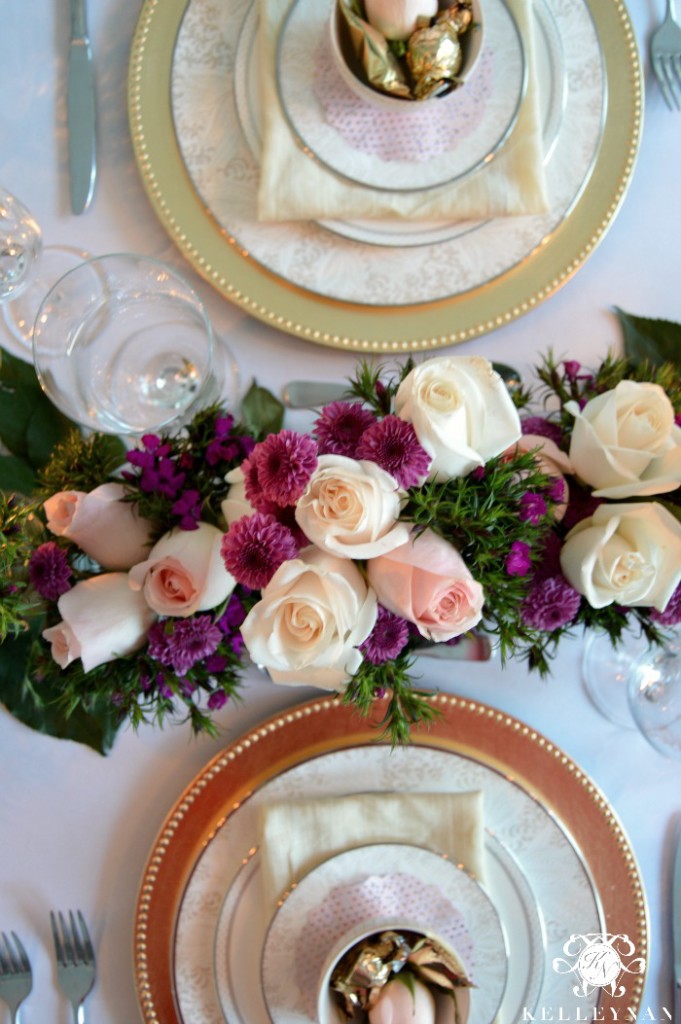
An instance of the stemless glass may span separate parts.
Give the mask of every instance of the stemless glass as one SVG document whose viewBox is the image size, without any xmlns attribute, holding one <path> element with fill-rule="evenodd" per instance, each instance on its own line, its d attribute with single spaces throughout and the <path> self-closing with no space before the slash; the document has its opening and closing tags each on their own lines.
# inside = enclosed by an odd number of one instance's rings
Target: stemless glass
<svg viewBox="0 0 681 1024">
<path fill-rule="evenodd" d="M 63 276 L 46 296 L 37 314 L 33 334 L 33 359 L 42 388 L 59 409 L 83 426 L 107 433 L 137 435 L 183 425 L 198 409 L 219 399 L 221 387 L 214 364 L 214 338 L 211 324 L 201 299 L 178 272 L 159 260 L 134 254 L 112 254 L 88 260 Z"/>
<path fill-rule="evenodd" d="M 64 274 L 86 258 L 88 254 L 70 246 L 44 246 L 41 230 L 33 215 L 22 202 L 0 184 L 0 302 L 5 323 L 12 337 L 20 343 L 15 352 L 25 358 L 29 358 L 34 320 L 41 301 L 51 286 Z"/>
<path fill-rule="evenodd" d="M 677 627 L 669 631 L 668 641 L 661 645 L 649 645 L 643 635 L 625 634 L 621 644 L 614 648 L 606 634 L 592 633 L 587 638 L 582 661 L 582 676 L 585 689 L 597 709 L 613 723 L 627 729 L 638 729 L 657 750 L 666 756 L 681 758 L 681 631 Z"/>
</svg>

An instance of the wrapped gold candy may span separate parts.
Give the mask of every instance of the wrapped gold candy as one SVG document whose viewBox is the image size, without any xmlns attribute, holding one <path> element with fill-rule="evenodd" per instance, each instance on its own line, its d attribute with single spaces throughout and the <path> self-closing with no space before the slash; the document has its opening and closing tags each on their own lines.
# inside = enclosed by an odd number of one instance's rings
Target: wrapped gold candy
<svg viewBox="0 0 681 1024">
<path fill-rule="evenodd" d="M 461 68 L 463 57 L 460 37 L 470 26 L 472 19 L 471 0 L 460 0 L 439 13 L 433 25 L 418 29 L 412 35 L 407 43 L 406 60 L 412 79 L 412 93 L 416 99 L 424 99 L 455 87 L 457 75 Z"/>
</svg>

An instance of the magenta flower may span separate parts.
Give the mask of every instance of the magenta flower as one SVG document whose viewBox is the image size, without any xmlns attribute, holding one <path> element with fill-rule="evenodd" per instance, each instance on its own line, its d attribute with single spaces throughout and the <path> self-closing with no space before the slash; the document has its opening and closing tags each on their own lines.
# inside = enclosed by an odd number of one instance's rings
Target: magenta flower
<svg viewBox="0 0 681 1024">
<path fill-rule="evenodd" d="M 252 589 L 261 590 L 269 581 L 278 567 L 285 561 L 298 555 L 298 546 L 291 532 L 273 517 L 264 513 L 257 512 L 251 516 L 245 516 L 234 522 L 222 540 L 221 552 L 226 568 L 238 582 Z"/>
<path fill-rule="evenodd" d="M 375 462 L 383 469 L 392 475 L 401 487 L 406 488 L 418 486 L 427 475 L 431 462 L 431 458 L 419 442 L 412 425 L 393 415 L 388 415 L 382 420 L 376 422 L 363 433 L 357 448 L 357 458 Z"/>
<path fill-rule="evenodd" d="M 544 632 L 551 632 L 570 623 L 578 613 L 582 596 L 561 576 L 548 577 L 534 583 L 523 603 L 521 610 L 521 616 L 524 623 L 531 627 Z"/>
<path fill-rule="evenodd" d="M 562 440 L 562 435 L 560 427 L 555 423 L 543 417 L 535 416 L 525 418 L 521 422 L 521 428 L 523 436 L 527 434 L 542 436 L 554 441 L 559 447 Z"/>
<path fill-rule="evenodd" d="M 542 495 L 530 492 L 526 492 L 522 497 L 520 501 L 521 506 L 519 514 L 520 521 L 528 521 L 536 526 L 542 518 L 547 515 L 547 507 L 545 499 Z"/>
<path fill-rule="evenodd" d="M 313 432 L 317 440 L 319 454 L 333 454 L 356 458 L 357 447 L 364 432 L 376 422 L 374 414 L 359 403 L 351 403 L 336 401 L 324 407 L 319 418 L 315 422 Z"/>
<path fill-rule="evenodd" d="M 399 655 L 408 641 L 410 634 L 409 623 L 403 618 L 391 612 L 379 604 L 377 619 L 371 632 L 359 647 L 367 660 L 377 665 L 393 660 Z"/>
<path fill-rule="evenodd" d="M 564 360 L 563 365 L 565 374 L 569 379 L 573 381 L 577 379 L 581 368 L 580 362 L 576 360 Z"/>
<path fill-rule="evenodd" d="M 180 496 L 173 505 L 171 510 L 173 515 L 178 517 L 179 520 L 178 525 L 180 529 L 188 531 L 197 529 L 201 516 L 201 497 L 199 491 L 195 490 L 187 490 L 182 492 Z"/>
<path fill-rule="evenodd" d="M 255 447 L 248 461 L 250 467 L 254 467 L 258 486 L 265 498 L 282 506 L 294 504 L 303 492 L 317 464 L 317 445 L 310 436 L 283 429 L 277 434 L 270 435 Z M 252 485 L 252 477 L 247 485 L 246 493 L 250 500 L 248 487 Z"/>
<path fill-rule="evenodd" d="M 224 706 L 227 702 L 228 698 L 227 694 L 223 690 L 215 689 L 210 695 L 207 702 L 208 709 L 213 711 L 218 710 Z"/>
<path fill-rule="evenodd" d="M 242 624 L 246 617 L 246 611 L 240 598 L 236 594 L 232 594 L 229 600 L 226 608 L 222 616 L 218 622 L 219 627 L 227 634 L 238 628 Z"/>
<path fill-rule="evenodd" d="M 167 637 L 167 649 L 169 661 L 176 674 L 184 674 L 199 661 L 213 654 L 217 649 L 222 639 L 222 631 L 214 624 L 210 615 L 198 615 L 190 617 L 174 620 L 172 633 Z"/>
<path fill-rule="evenodd" d="M 524 576 L 528 574 L 531 568 L 531 550 L 528 544 L 521 541 L 513 542 L 505 563 L 506 571 L 510 575 Z"/>
<path fill-rule="evenodd" d="M 673 626 L 681 623 L 681 583 L 676 588 L 662 613 L 656 609 L 651 609 L 650 614 L 650 618 L 655 622 L 665 627 Z"/>
<path fill-rule="evenodd" d="M 72 574 L 65 551 L 60 548 L 55 542 L 50 541 L 42 544 L 31 554 L 28 569 L 29 580 L 42 598 L 55 602 L 62 594 L 71 589 L 70 578 Z"/>
</svg>

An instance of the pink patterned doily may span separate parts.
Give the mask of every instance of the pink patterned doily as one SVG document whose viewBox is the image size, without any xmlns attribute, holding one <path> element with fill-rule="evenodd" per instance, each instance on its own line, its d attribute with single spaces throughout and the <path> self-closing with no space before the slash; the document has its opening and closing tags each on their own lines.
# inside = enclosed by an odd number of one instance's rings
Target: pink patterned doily
<svg viewBox="0 0 681 1024">
<path fill-rule="evenodd" d="M 360 882 L 336 887 L 330 891 L 322 903 L 308 913 L 305 927 L 301 931 L 295 958 L 297 984 L 308 1002 L 308 1010 L 313 1020 L 316 1015 L 315 995 L 326 957 L 335 944 L 358 922 L 376 920 L 387 921 L 406 920 L 422 923 L 423 928 L 439 936 L 456 952 L 464 966 L 470 979 L 474 980 L 474 945 L 462 913 L 447 900 L 436 886 L 427 884 L 407 874 L 391 874 L 382 876 L 370 876 Z"/>
<path fill-rule="evenodd" d="M 316 51 L 315 93 L 329 124 L 342 135 L 350 146 L 385 160 L 424 162 L 435 156 L 451 151 L 467 137 L 484 114 L 487 101 L 492 93 L 494 82 L 494 55 L 489 48 L 484 48 L 471 80 L 445 97 L 422 102 L 403 102 L 395 113 L 382 106 L 375 106 L 356 95 L 343 81 L 335 68 L 330 43 L 324 38 Z"/>
</svg>

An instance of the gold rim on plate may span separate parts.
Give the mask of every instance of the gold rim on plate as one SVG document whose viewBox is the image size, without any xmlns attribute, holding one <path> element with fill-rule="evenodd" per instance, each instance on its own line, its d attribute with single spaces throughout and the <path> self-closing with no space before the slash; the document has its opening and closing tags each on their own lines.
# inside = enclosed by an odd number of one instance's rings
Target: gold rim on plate
<svg viewBox="0 0 681 1024">
<path fill-rule="evenodd" d="M 173 952 L 176 924 L 186 886 L 205 847 L 229 818 L 256 789 L 285 770 L 331 752 L 378 743 L 376 727 L 388 698 L 377 702 L 375 722 L 360 718 L 354 709 L 333 698 L 311 701 L 272 717 L 214 757 L 185 790 L 167 816 L 147 861 L 139 893 L 135 924 L 135 972 L 138 1000 L 144 1024 L 183 1024 L 175 993 Z M 466 756 L 502 773 L 536 799 L 565 828 L 585 859 L 601 904 L 605 932 L 629 936 L 640 958 L 647 958 L 648 919 L 646 902 L 637 862 L 619 820 L 596 785 L 561 749 L 528 725 L 488 705 L 441 693 L 431 698 L 443 715 L 427 732 L 414 734 L 412 744 Z M 601 1020 L 616 1016 L 618 1005 L 635 1011 L 640 1004 L 646 974 L 622 976 L 623 994 L 615 997 L 603 988 L 599 1004 Z"/>
<path fill-rule="evenodd" d="M 315 343 L 351 351 L 380 352 L 424 351 L 474 339 L 517 319 L 548 298 L 573 276 L 602 240 L 621 205 L 631 178 L 641 137 L 643 114 L 643 81 L 637 43 L 625 3 L 620 0 L 585 0 L 600 41 L 607 92 L 607 116 L 594 166 L 588 182 L 573 209 L 547 238 L 516 266 L 482 286 L 450 298 L 404 306 L 368 306 L 331 299 L 308 292 L 263 268 L 223 229 L 197 193 L 183 161 L 173 123 L 171 89 L 173 57 L 178 33 L 190 0 L 144 0 L 134 36 L 128 75 L 128 108 L 134 150 L 142 181 L 158 218 L 185 258 L 219 293 L 251 315 L 280 330 Z"/>
</svg>

